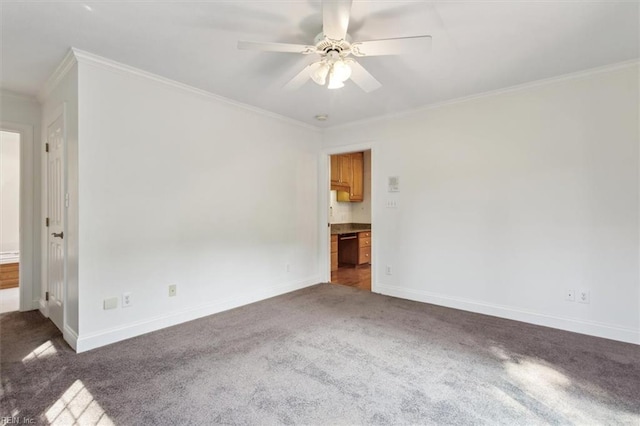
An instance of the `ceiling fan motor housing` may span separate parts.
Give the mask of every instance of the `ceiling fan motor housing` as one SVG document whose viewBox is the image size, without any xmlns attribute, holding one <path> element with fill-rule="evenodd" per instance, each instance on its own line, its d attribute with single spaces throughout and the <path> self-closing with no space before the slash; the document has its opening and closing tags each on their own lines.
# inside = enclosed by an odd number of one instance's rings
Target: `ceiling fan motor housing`
<svg viewBox="0 0 640 426">
<path fill-rule="evenodd" d="M 333 51 L 337 52 L 341 56 L 345 56 L 349 54 L 351 49 L 351 45 L 350 43 L 351 37 L 347 34 L 344 39 L 340 40 L 333 40 L 327 37 L 322 33 L 321 33 L 316 36 L 314 42 L 318 53 L 324 56 Z"/>
</svg>

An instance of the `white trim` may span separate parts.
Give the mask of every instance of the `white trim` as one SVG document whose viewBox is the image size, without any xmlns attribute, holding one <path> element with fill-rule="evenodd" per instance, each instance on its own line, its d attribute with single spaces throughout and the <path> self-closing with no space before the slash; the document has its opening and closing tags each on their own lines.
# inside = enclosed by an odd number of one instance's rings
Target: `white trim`
<svg viewBox="0 0 640 426">
<path fill-rule="evenodd" d="M 63 332 L 63 337 L 66 342 L 75 350 L 77 350 L 77 346 L 78 336 L 76 332 L 70 328 L 65 324 Z"/>
<path fill-rule="evenodd" d="M 32 103 L 40 107 L 40 104 L 36 97 L 25 94 L 20 93 L 5 89 L 0 89 L 0 97 L 4 97 L 11 98 L 18 100 Z"/>
<path fill-rule="evenodd" d="M 73 50 L 71 48 L 65 56 L 56 69 L 47 80 L 37 95 L 37 99 L 42 103 L 44 103 L 51 93 L 77 62 L 77 60 Z"/>
<path fill-rule="evenodd" d="M 421 290 L 404 288 L 388 285 L 376 285 L 378 293 L 390 296 L 452 308 L 538 325 L 599 337 L 635 344 L 640 345 L 640 330 L 622 327 L 598 322 L 553 316 L 531 311 L 471 300 L 446 296 Z"/>
<path fill-rule="evenodd" d="M 81 334 L 77 337 L 75 350 L 79 353 L 151 332 L 221 312 L 253 303 L 320 283 L 318 275 L 305 280 L 282 285 L 263 290 L 253 291 L 213 303 L 209 303 L 196 307 L 155 317 L 116 327 L 95 333 Z"/>
<path fill-rule="evenodd" d="M 37 237 L 34 225 L 34 204 L 35 193 L 34 188 L 35 183 L 34 162 L 34 126 L 24 124 L 2 121 L 0 125 L 0 130 L 20 134 L 20 184 L 19 192 L 20 196 L 19 207 L 19 248 L 20 252 L 19 267 L 19 311 L 29 311 L 37 308 L 33 302 L 34 281 L 35 249 L 34 241 Z"/>
<path fill-rule="evenodd" d="M 210 101 L 216 101 L 243 110 L 274 119 L 320 133 L 323 132 L 321 128 L 257 107 L 243 103 L 182 83 L 124 64 L 81 50 L 75 48 L 71 48 L 70 53 L 72 52 L 78 63 L 99 66 L 106 69 L 118 71 L 129 75 L 133 75 L 165 85 L 179 90 L 185 92 L 196 95 Z"/>
<path fill-rule="evenodd" d="M 640 59 L 631 60 L 590 69 L 520 84 L 503 88 L 482 92 L 475 94 L 434 103 L 403 111 L 397 112 L 371 117 L 332 126 L 328 126 L 324 128 L 333 130 L 376 123 L 382 121 L 405 118 L 424 111 L 476 100 L 510 93 L 523 91 L 564 81 L 577 79 L 636 66 L 640 66 Z"/>
</svg>

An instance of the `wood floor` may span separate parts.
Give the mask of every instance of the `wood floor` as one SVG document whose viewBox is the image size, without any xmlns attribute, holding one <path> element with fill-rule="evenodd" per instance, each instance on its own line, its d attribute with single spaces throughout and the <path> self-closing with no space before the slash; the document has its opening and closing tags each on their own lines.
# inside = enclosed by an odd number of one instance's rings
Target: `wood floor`
<svg viewBox="0 0 640 426">
<path fill-rule="evenodd" d="M 371 265 L 367 264 L 356 267 L 351 266 L 339 267 L 338 270 L 331 273 L 331 283 L 349 286 L 364 290 L 371 291 Z"/>
<path fill-rule="evenodd" d="M 0 264 L 0 289 L 5 289 L 14 288 L 19 286 L 19 263 L 10 263 L 8 264 Z"/>
</svg>

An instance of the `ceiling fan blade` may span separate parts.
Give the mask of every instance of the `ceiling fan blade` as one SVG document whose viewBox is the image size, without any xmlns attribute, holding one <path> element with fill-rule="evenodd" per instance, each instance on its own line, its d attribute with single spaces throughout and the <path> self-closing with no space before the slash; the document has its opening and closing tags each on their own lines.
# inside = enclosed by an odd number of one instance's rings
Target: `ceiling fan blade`
<svg viewBox="0 0 640 426">
<path fill-rule="evenodd" d="M 238 41 L 237 49 L 248 50 L 255 50 L 273 52 L 296 53 L 308 54 L 315 52 L 316 48 L 313 46 L 293 44 L 280 43 L 262 42 Z"/>
<path fill-rule="evenodd" d="M 324 0 L 322 5 L 323 13 L 323 34 L 327 37 L 333 40 L 341 40 L 345 38 L 347 32 L 350 16 L 352 0 Z"/>
<path fill-rule="evenodd" d="M 310 69 L 313 64 L 307 66 L 300 72 L 284 85 L 284 89 L 289 90 L 296 90 L 303 86 L 310 78 Z"/>
<path fill-rule="evenodd" d="M 432 38 L 428 35 L 418 36 L 377 40 L 351 43 L 351 51 L 354 56 L 369 56 L 394 55 L 408 53 L 417 53 L 429 51 L 431 47 Z"/>
<path fill-rule="evenodd" d="M 351 68 L 351 80 L 363 90 L 368 93 L 373 91 L 381 87 L 381 83 L 376 80 L 362 65 L 355 61 L 350 61 L 349 64 Z"/>
</svg>

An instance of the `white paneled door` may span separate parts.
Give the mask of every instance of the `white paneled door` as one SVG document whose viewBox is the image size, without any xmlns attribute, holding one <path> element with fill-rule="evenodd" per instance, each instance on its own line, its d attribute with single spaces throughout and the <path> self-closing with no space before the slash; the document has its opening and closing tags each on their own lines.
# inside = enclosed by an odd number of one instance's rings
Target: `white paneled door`
<svg viewBox="0 0 640 426">
<path fill-rule="evenodd" d="M 64 115 L 60 114 L 54 122 L 47 129 L 48 156 L 47 161 L 47 172 L 48 198 L 47 203 L 49 223 L 48 237 L 48 301 L 49 317 L 59 329 L 63 330 L 65 279 L 65 256 L 64 231 L 65 213 L 64 168 L 64 150 L 65 146 Z"/>
</svg>

